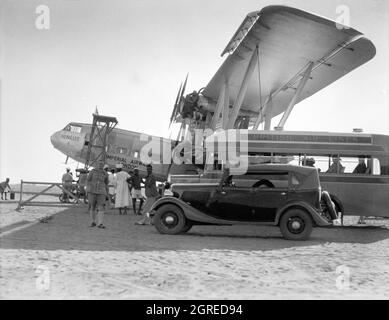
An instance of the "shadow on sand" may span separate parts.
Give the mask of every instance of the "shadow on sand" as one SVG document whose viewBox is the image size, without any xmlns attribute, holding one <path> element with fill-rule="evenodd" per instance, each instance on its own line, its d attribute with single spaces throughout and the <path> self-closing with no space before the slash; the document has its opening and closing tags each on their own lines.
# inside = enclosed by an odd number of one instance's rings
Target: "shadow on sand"
<svg viewBox="0 0 389 320">
<path fill-rule="evenodd" d="M 46 223 L 37 223 L 18 230 L 12 231 L 12 226 L 5 227 L 8 232 L 0 238 L 0 246 L 4 249 L 57 250 L 106 251 L 134 251 L 169 250 L 201 250 L 205 249 L 220 250 L 272 250 L 296 247 L 306 247 L 328 243 L 353 243 L 368 244 L 389 238 L 389 228 L 369 226 L 363 227 L 348 227 L 316 228 L 308 241 L 289 241 L 283 239 L 278 227 L 238 226 L 227 227 L 219 226 L 195 226 L 187 234 L 171 236 L 159 234 L 153 226 L 138 226 L 134 225 L 140 216 L 134 216 L 131 210 L 129 215 L 118 215 L 117 211 L 109 211 L 105 216 L 105 223 L 108 229 L 89 228 L 90 221 L 85 206 L 66 210 L 56 214 Z"/>
</svg>

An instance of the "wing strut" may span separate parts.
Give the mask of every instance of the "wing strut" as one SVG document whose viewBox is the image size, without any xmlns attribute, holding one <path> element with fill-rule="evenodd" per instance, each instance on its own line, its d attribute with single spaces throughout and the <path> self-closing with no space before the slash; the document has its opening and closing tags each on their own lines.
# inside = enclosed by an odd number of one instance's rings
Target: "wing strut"
<svg viewBox="0 0 389 320">
<path fill-rule="evenodd" d="M 229 116 L 229 111 L 230 113 L 229 107 L 230 97 L 229 88 L 229 84 L 226 80 L 225 96 L 224 97 L 224 109 L 222 115 L 222 128 L 224 129 L 228 128 L 227 127 Z"/>
<path fill-rule="evenodd" d="M 299 84 L 297 89 L 293 97 L 284 113 L 280 122 L 277 128 L 280 130 L 284 130 L 283 129 L 287 120 L 297 101 L 300 96 L 302 91 L 304 88 L 311 74 L 314 64 L 314 62 L 310 62 L 310 63 L 305 71 L 302 79 Z"/>
<path fill-rule="evenodd" d="M 234 104 L 233 109 L 229 118 L 228 122 L 227 129 L 231 129 L 233 128 L 244 99 L 249 83 L 250 79 L 255 68 L 258 54 L 258 47 L 256 47 L 251 57 L 249 64 L 247 68 L 236 100 Z"/>
<path fill-rule="evenodd" d="M 212 130 L 216 130 L 215 129 L 224 105 L 226 103 L 224 102 L 227 84 L 225 80 L 221 88 L 218 99 L 215 112 L 214 113 L 210 126 Z"/>
<path fill-rule="evenodd" d="M 265 112 L 264 117 L 265 115 L 265 123 L 264 130 L 269 130 L 271 129 L 272 115 L 273 105 L 273 101 L 272 94 L 271 94 L 268 99 L 266 105 Z M 258 128 L 254 129 L 257 130 L 257 129 Z"/>
<path fill-rule="evenodd" d="M 256 131 L 259 125 L 262 121 L 263 119 L 266 106 L 264 107 L 262 101 L 262 95 L 261 76 L 260 59 L 259 48 L 257 44 L 258 55 L 257 53 L 258 58 L 257 63 L 258 71 L 259 97 L 259 114 L 256 122 L 254 126 L 254 128 Z"/>
</svg>

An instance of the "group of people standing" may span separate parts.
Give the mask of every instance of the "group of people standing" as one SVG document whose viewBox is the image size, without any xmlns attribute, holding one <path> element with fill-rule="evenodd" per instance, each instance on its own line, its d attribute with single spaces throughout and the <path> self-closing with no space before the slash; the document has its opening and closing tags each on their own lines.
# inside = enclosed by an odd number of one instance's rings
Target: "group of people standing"
<svg viewBox="0 0 389 320">
<path fill-rule="evenodd" d="M 87 188 L 91 219 L 92 219 L 91 227 L 105 228 L 103 221 L 104 213 L 107 201 L 111 201 L 114 196 L 115 200 L 115 208 L 119 209 L 119 214 L 126 214 L 130 204 L 130 196 L 131 194 L 133 208 L 135 214 L 141 215 L 142 206 L 144 201 L 140 186 L 144 183 L 146 199 L 143 209 L 144 216 L 141 220 L 136 222 L 137 225 L 151 224 L 151 221 L 149 212 L 156 199 L 159 194 L 156 187 L 156 180 L 152 172 L 152 165 L 147 165 L 147 175 L 145 179 L 142 179 L 139 174 L 139 171 L 136 167 L 132 175 L 123 170 L 123 164 L 116 164 L 116 172 L 108 173 L 109 167 L 100 161 L 96 167 L 89 172 L 87 179 Z M 137 199 L 141 200 L 138 210 L 136 210 L 136 203 Z"/>
</svg>

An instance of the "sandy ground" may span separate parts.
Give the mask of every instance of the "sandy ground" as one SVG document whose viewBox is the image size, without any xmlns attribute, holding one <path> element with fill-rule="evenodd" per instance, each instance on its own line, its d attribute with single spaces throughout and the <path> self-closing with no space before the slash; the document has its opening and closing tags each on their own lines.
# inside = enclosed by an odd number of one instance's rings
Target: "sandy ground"
<svg viewBox="0 0 389 320">
<path fill-rule="evenodd" d="M 341 228 L 315 229 L 309 241 L 299 242 L 283 240 L 278 228 L 245 226 L 225 227 L 203 226 L 193 228 L 188 234 L 176 236 L 160 235 L 153 226 L 135 226 L 134 222 L 139 218 L 133 215 L 121 216 L 110 210 L 105 217 L 107 229 L 89 228 L 89 218 L 85 207 L 68 209 L 58 208 L 27 207 L 20 212 L 15 212 L 16 204 L 2 204 L 0 208 L 0 299 L 7 299 L 389 299 L 389 220 L 368 221 L 366 226 L 355 226 L 357 218 L 346 218 L 349 226 Z M 38 220 L 49 215 L 53 218 L 42 224 Z"/>
</svg>

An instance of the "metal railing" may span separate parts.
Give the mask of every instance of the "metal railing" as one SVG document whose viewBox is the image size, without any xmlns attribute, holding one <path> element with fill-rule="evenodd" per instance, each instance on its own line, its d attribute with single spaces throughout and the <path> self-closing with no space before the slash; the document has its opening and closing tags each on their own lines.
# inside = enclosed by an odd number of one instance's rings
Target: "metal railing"
<svg viewBox="0 0 389 320">
<path fill-rule="evenodd" d="M 62 183 L 45 182 L 41 182 L 25 181 L 21 180 L 20 186 L 18 206 L 17 206 L 16 210 L 21 210 L 25 206 L 33 206 L 56 207 L 68 207 L 76 205 L 79 203 L 79 197 L 64 187 Z M 42 190 L 37 192 L 31 191 L 24 192 L 23 187 L 25 185 L 46 185 L 47 187 Z M 40 196 L 57 196 L 57 201 L 32 201 Z M 60 201 L 59 197 L 61 193 L 65 195 L 74 202 L 65 203 Z M 60 189 L 60 193 L 48 193 L 48 191 L 55 187 Z M 23 201 L 23 194 L 28 194 L 32 196 Z"/>
</svg>

